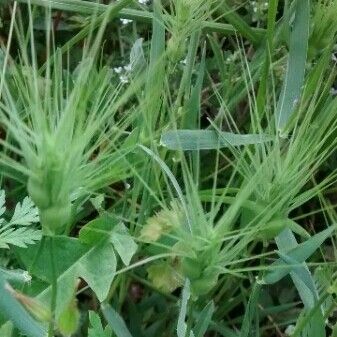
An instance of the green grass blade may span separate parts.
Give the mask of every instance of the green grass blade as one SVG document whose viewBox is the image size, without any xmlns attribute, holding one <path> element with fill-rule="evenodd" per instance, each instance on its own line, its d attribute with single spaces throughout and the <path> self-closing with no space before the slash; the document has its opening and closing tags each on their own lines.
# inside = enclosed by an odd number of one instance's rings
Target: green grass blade
<svg viewBox="0 0 337 337">
<path fill-rule="evenodd" d="M 335 230 L 335 226 L 332 226 L 313 236 L 308 240 L 287 251 L 287 255 L 291 258 L 297 261 L 297 265 L 303 262 L 313 254 L 321 245 L 333 232 Z M 291 272 L 294 266 L 289 266 L 285 265 L 282 259 L 279 259 L 270 266 L 271 271 L 269 272 L 262 278 L 261 283 L 266 284 L 273 284 L 277 282 Z"/>
<path fill-rule="evenodd" d="M 268 7 L 268 17 L 266 37 L 265 58 L 260 79 L 259 88 L 256 100 L 257 100 L 256 104 L 260 116 L 262 116 L 263 112 L 265 109 L 267 94 L 268 85 L 268 81 L 270 73 L 270 68 L 272 61 L 274 50 L 274 39 L 276 23 L 276 19 L 278 3 L 278 0 L 270 0 Z"/>
<path fill-rule="evenodd" d="M 298 319 L 296 327 L 291 337 L 326 337 L 326 320 L 322 312 L 321 307 L 323 303 L 326 299 L 326 294 L 324 294 L 316 304 L 315 307 L 310 310 L 304 309 L 299 319 Z"/>
<path fill-rule="evenodd" d="M 238 32 L 243 36 L 249 40 L 254 44 L 258 44 L 263 41 L 262 37 L 253 29 L 247 24 L 245 20 L 241 18 L 241 16 L 234 11 L 233 10 L 227 3 L 227 1 L 222 1 L 220 6 L 218 7 L 219 12 L 221 9 L 221 13 L 228 22 L 233 25 Z"/>
<path fill-rule="evenodd" d="M 277 245 L 281 252 L 279 254 L 284 261 L 290 265 L 296 265 L 290 273 L 290 275 L 299 294 L 304 306 L 306 312 L 305 317 L 307 323 L 302 330 L 301 335 L 308 337 L 321 337 L 325 336 L 325 321 L 322 310 L 316 308 L 321 306 L 318 292 L 315 281 L 312 276 L 309 269 L 305 263 L 299 266 L 298 262 L 282 252 L 290 248 L 294 248 L 298 246 L 296 239 L 292 232 L 288 229 L 279 234 L 276 239 Z M 316 311 L 310 315 L 309 315 L 313 310 Z"/>
<path fill-rule="evenodd" d="M 180 310 L 178 318 L 177 329 L 177 336 L 180 337 L 186 337 L 187 335 L 187 326 L 186 321 L 185 323 L 187 313 L 188 303 L 190 296 L 190 283 L 188 279 L 186 279 L 185 285 L 182 292 L 182 296 Z"/>
<path fill-rule="evenodd" d="M 306 308 L 309 309 L 313 308 L 319 297 L 318 292 L 316 288 L 315 282 L 310 273 L 309 269 L 305 263 L 301 265 L 297 265 L 290 274 L 293 281 Z M 290 248 L 294 248 L 298 246 L 296 239 L 293 233 L 289 229 L 281 232 L 276 238 L 276 242 L 280 251 L 279 254 L 284 261 L 290 265 L 295 265 L 299 263 L 290 257 L 286 252 Z"/>
<path fill-rule="evenodd" d="M 258 306 L 258 302 L 260 293 L 261 285 L 260 285 L 256 283 L 255 284 L 251 292 L 247 307 L 246 308 L 244 317 L 239 337 L 247 337 L 251 336 L 250 332 L 255 318 L 258 314 L 259 307 Z"/>
<path fill-rule="evenodd" d="M 192 129 L 197 128 L 199 123 L 201 100 L 202 88 L 204 79 L 205 67 L 205 55 L 206 51 L 204 48 L 198 71 L 196 83 L 194 87 L 192 88 L 190 97 L 186 105 L 186 111 L 184 117 L 183 124 L 183 128 Z"/>
<path fill-rule="evenodd" d="M 104 11 L 99 15 L 91 20 L 89 24 L 87 25 L 69 40 L 60 48 L 61 53 L 64 53 L 68 51 L 75 45 L 89 35 L 94 30 L 100 27 L 105 22 L 112 20 L 121 10 L 132 2 L 132 0 L 121 0 L 117 2 L 106 6 Z M 48 8 L 53 5 L 49 2 L 43 1 L 40 5 L 44 4 L 44 6 Z M 34 4 L 33 1 L 23 0 L 21 1 L 24 3 Z M 45 70 L 48 64 L 44 64 L 40 70 Z M 48 61 L 51 63 L 55 60 L 55 55 Z M 93 8 L 91 11 L 91 14 L 96 13 L 97 9 Z"/>
<path fill-rule="evenodd" d="M 217 149 L 225 147 L 264 143 L 273 139 L 272 136 L 255 134 L 245 134 L 241 135 L 228 132 L 223 132 L 219 133 L 211 130 L 178 130 L 176 131 L 168 131 L 163 133 L 160 141 L 162 145 L 172 150 L 204 150 Z"/>
<path fill-rule="evenodd" d="M 293 112 L 297 102 L 300 100 L 305 71 L 307 55 L 310 23 L 310 0 L 296 0 L 295 15 L 292 30 L 290 35 L 289 54 L 286 74 L 283 86 L 277 107 L 276 115 L 277 121 L 277 128 L 281 131 L 285 128 Z"/>
<path fill-rule="evenodd" d="M 301 299 L 303 303 L 306 308 L 314 308 L 315 303 L 318 299 L 318 296 L 314 282 L 308 269 L 304 263 L 300 264 L 295 260 L 287 255 L 279 251 L 278 254 L 284 262 L 290 266 L 294 266 L 290 274 L 297 289 Z"/>
<path fill-rule="evenodd" d="M 190 39 L 186 59 L 186 65 L 184 68 L 182 77 L 177 95 L 176 101 L 175 103 L 177 107 L 182 106 L 190 96 L 192 78 L 196 60 L 198 50 L 200 41 L 201 33 L 200 30 L 193 32 Z M 199 70 L 198 73 L 199 76 Z"/>
<path fill-rule="evenodd" d="M 162 103 L 163 90 L 165 82 L 165 60 L 163 56 L 165 51 L 165 26 L 163 21 L 161 3 L 157 0 L 154 3 L 154 16 L 152 26 L 152 33 L 150 57 L 150 61 L 145 88 L 145 105 L 144 112 L 141 116 L 140 124 L 142 127 L 142 133 L 145 133 L 145 137 L 153 138 L 152 133 L 159 114 Z"/>
<path fill-rule="evenodd" d="M 195 337 L 203 337 L 205 334 L 211 321 L 212 316 L 215 310 L 214 302 L 210 301 L 203 309 L 200 314 L 198 320 L 198 321 L 193 330 Z"/>
<path fill-rule="evenodd" d="M 97 4 L 96 2 L 92 2 L 80 0 L 30 0 L 31 4 L 49 8 L 49 7 L 60 10 L 76 12 L 82 14 L 92 14 L 96 10 L 100 13 L 106 12 L 108 5 L 102 4 Z M 119 12 L 118 17 L 151 24 L 154 15 L 149 11 L 125 8 Z M 202 27 L 205 32 L 217 32 L 226 35 L 234 35 L 237 33 L 237 29 L 230 24 L 226 24 L 212 21 L 202 21 Z M 259 28 L 251 28 L 252 34 L 261 40 L 266 30 Z M 28 0 L 20 0 L 17 2 L 28 3 Z"/>
<path fill-rule="evenodd" d="M 210 45 L 211 49 L 212 49 L 219 73 L 221 81 L 221 93 L 222 97 L 226 97 L 227 90 L 226 83 L 228 86 L 228 70 L 226 65 L 223 51 L 220 44 L 213 36 L 209 35 L 208 38 Z"/>
<path fill-rule="evenodd" d="M 45 337 L 47 334 L 47 330 L 30 316 L 28 313 L 21 305 L 10 293 L 8 289 L 9 286 L 3 277 L 0 271 L 0 307 L 2 314 L 12 321 L 13 324 L 24 334 L 29 337 Z"/>
<path fill-rule="evenodd" d="M 132 337 L 132 336 L 127 327 L 124 321 L 120 315 L 108 304 L 102 304 L 101 307 L 103 314 L 109 325 L 117 337 Z"/>
<path fill-rule="evenodd" d="M 189 231 L 192 231 L 192 227 L 188 215 L 188 210 L 184 197 L 184 195 L 179 185 L 179 184 L 171 170 L 163 160 L 151 150 L 141 145 L 138 146 L 147 154 L 157 162 L 163 171 L 167 176 L 171 182 L 174 187 L 175 190 L 184 209 L 185 213 L 187 217 L 186 219 L 188 223 L 188 227 Z"/>
</svg>

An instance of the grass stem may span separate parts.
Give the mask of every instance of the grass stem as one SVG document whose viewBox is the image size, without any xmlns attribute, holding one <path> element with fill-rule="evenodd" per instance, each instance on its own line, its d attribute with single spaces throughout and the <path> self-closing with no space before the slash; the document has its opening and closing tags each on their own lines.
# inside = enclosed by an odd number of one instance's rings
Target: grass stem
<svg viewBox="0 0 337 337">
<path fill-rule="evenodd" d="M 50 245 L 49 249 L 50 255 L 51 277 L 51 288 L 52 292 L 51 297 L 51 317 L 52 317 L 50 321 L 48 333 L 48 337 L 53 337 L 54 335 L 54 331 L 55 313 L 56 309 L 57 289 L 57 282 L 56 269 L 54 251 L 54 239 L 51 235 L 50 240 Z"/>
</svg>

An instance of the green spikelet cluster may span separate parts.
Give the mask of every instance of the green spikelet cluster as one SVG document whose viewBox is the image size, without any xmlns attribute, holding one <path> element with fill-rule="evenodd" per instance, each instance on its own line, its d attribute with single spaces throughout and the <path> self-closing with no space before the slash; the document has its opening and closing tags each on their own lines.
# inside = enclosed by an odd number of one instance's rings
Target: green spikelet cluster
<svg viewBox="0 0 337 337">
<path fill-rule="evenodd" d="M 65 225 L 67 225 L 71 217 L 71 206 L 69 185 L 65 183 L 66 181 L 66 174 L 64 166 L 65 161 L 62 155 L 51 142 L 50 144 L 46 144 L 46 150 L 40 162 L 36 165 L 35 174 L 29 177 L 27 188 L 30 196 L 39 209 L 41 223 L 42 223 L 44 234 L 53 234 L 62 233 Z"/>
</svg>

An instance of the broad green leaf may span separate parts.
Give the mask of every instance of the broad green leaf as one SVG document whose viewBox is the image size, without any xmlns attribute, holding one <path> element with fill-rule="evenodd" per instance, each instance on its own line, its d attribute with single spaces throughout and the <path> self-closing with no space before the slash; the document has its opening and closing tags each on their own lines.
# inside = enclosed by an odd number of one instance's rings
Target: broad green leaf
<svg viewBox="0 0 337 337">
<path fill-rule="evenodd" d="M 115 228 L 112 232 L 110 237 L 110 241 L 125 265 L 129 265 L 132 258 L 136 252 L 138 247 L 137 245 L 129 233 L 129 232 L 125 225 L 121 222 L 115 227 Z"/>
<path fill-rule="evenodd" d="M 60 276 L 57 281 L 58 290 L 58 305 L 61 311 L 63 309 L 64 301 L 69 300 L 69 296 L 64 296 L 63 291 L 68 288 L 73 289 L 72 285 L 75 284 L 76 280 L 80 277 L 84 279 L 95 293 L 99 301 L 103 301 L 107 296 L 112 282 L 114 278 L 117 264 L 114 251 L 111 245 L 105 242 L 101 242 L 96 246 L 90 247 L 88 251 L 77 260 L 62 274 Z M 50 294 L 50 287 L 47 290 L 43 292 L 39 298 L 48 299 Z"/>
<path fill-rule="evenodd" d="M 297 104 L 301 97 L 301 93 L 304 79 L 308 46 L 310 19 L 310 0 L 296 0 L 295 11 L 295 17 L 292 26 L 292 30 L 290 35 L 289 54 L 286 74 L 280 97 L 277 106 L 276 112 L 277 128 L 281 131 L 285 128 Z"/>
<path fill-rule="evenodd" d="M 116 251 L 122 260 L 125 265 L 129 265 L 130 261 L 137 250 L 137 245 L 129 233 L 129 232 L 125 225 L 117 219 L 108 215 L 106 215 L 101 217 L 90 222 L 80 230 L 79 238 L 82 242 L 90 244 L 96 244 L 100 240 L 104 239 L 111 243 L 113 247 Z"/>
<path fill-rule="evenodd" d="M 105 318 L 111 328 L 116 335 L 118 337 L 132 337 L 132 336 L 127 327 L 124 321 L 120 315 L 108 304 L 103 303 L 101 306 L 102 311 Z"/>
<path fill-rule="evenodd" d="M 48 283 L 52 283 L 52 275 L 53 275 L 50 264 L 50 252 L 49 250 L 50 242 L 48 238 L 44 238 L 38 245 L 33 246 L 29 249 L 15 248 L 15 252 L 17 253 L 19 258 L 30 272 L 31 274 Z M 57 278 L 64 273 L 73 263 L 81 258 L 88 250 L 88 246 L 80 243 L 78 239 L 62 236 L 55 236 L 53 244 L 55 259 L 55 274 Z"/>
<path fill-rule="evenodd" d="M 18 301 L 14 298 L 10 292 L 9 284 L 5 280 L 0 271 L 0 305 L 1 315 L 3 315 L 8 319 L 24 334 L 29 337 L 46 337 L 47 333 L 46 329 L 31 317 Z"/>
<path fill-rule="evenodd" d="M 160 144 L 172 150 L 204 150 L 217 149 L 225 147 L 239 146 L 243 145 L 256 144 L 262 143 L 273 140 L 273 136 L 254 134 L 236 134 L 228 132 L 223 132 L 219 133 L 211 130 L 178 130 L 174 131 L 168 131 L 163 133 L 161 139 Z"/>
<path fill-rule="evenodd" d="M 114 278 L 117 264 L 115 253 L 111 244 L 103 239 L 94 246 L 81 243 L 78 239 L 60 236 L 54 238 L 55 273 L 57 278 L 57 301 L 56 316 L 58 317 L 65 309 L 73 295 L 79 277 L 84 279 L 95 293 L 99 301 L 103 301 L 108 294 L 112 282 Z M 22 261 L 26 264 L 28 269 L 35 257 L 35 266 L 32 266 L 31 273 L 45 281 L 50 283 L 52 278 L 52 271 L 50 267 L 49 247 L 48 242 L 41 247 L 30 250 L 26 253 L 22 250 L 18 251 Z M 48 303 L 51 295 L 51 287 L 49 286 L 41 293 L 36 297 L 46 303 Z M 39 256 L 36 257 L 37 249 L 39 249 Z"/>
<path fill-rule="evenodd" d="M 299 263 L 303 262 L 313 254 L 321 245 L 333 232 L 335 230 L 335 226 L 332 226 L 327 229 L 311 237 L 311 238 L 286 252 L 285 252 L 290 258 L 295 260 Z M 293 268 L 293 266 L 286 265 L 281 258 L 270 265 L 270 271 L 264 276 L 260 282 L 263 284 L 272 284 L 277 282 L 291 272 Z"/>
<path fill-rule="evenodd" d="M 107 214 L 102 216 L 91 221 L 81 228 L 79 235 L 79 240 L 84 243 L 94 245 L 100 240 L 104 239 L 109 241 L 112 232 L 119 222 L 120 221 L 116 218 Z"/>
</svg>

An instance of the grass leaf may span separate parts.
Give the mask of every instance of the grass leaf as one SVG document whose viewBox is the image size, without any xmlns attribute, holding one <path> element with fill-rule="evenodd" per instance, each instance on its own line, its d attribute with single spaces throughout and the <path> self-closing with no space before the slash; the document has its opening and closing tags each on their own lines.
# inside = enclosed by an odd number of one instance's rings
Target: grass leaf
<svg viewBox="0 0 337 337">
<path fill-rule="evenodd" d="M 186 337 L 187 329 L 187 325 L 185 321 L 186 319 L 188 304 L 189 299 L 191 294 L 190 291 L 190 282 L 187 278 L 182 292 L 182 296 L 180 308 L 177 325 L 177 336 L 180 337 Z"/>
<path fill-rule="evenodd" d="M 251 294 L 245 312 L 239 337 L 247 337 L 252 335 L 251 332 L 252 325 L 255 318 L 258 313 L 258 303 L 260 292 L 261 286 L 257 283 L 255 283 L 251 292 Z"/>
<path fill-rule="evenodd" d="M 200 313 L 198 319 L 197 323 L 194 328 L 193 330 L 195 337 L 203 337 L 205 334 L 211 321 L 212 316 L 215 310 L 214 302 L 210 301 L 203 309 Z"/>
<path fill-rule="evenodd" d="M 236 134 L 228 132 L 223 132 L 219 133 L 211 130 L 178 130 L 176 131 L 167 131 L 162 134 L 160 144 L 172 150 L 204 150 L 217 149 L 225 147 L 238 146 L 250 144 L 257 144 L 273 140 L 273 137 L 267 135 L 251 134 Z"/>
<path fill-rule="evenodd" d="M 102 303 L 101 307 L 103 314 L 109 325 L 117 337 L 132 337 L 132 336 L 127 327 L 124 321 L 120 315 L 108 304 Z"/>
<path fill-rule="evenodd" d="M 292 25 L 292 30 L 290 35 L 289 54 L 286 75 L 280 97 L 278 102 L 276 114 L 277 122 L 277 128 L 281 131 L 285 128 L 297 104 L 300 99 L 304 78 L 308 46 L 310 19 L 310 0 L 296 0 L 295 15 L 294 21 Z"/>
<path fill-rule="evenodd" d="M 311 238 L 286 252 L 289 257 L 297 262 L 297 264 L 301 264 L 303 262 L 313 254 L 328 237 L 332 234 L 335 229 L 335 226 L 331 226 L 325 230 L 311 237 Z M 285 264 L 281 258 L 276 261 L 270 266 L 271 271 L 264 276 L 261 281 L 262 284 L 273 284 L 277 282 L 291 272 L 295 266 L 290 266 Z"/>
</svg>

